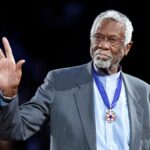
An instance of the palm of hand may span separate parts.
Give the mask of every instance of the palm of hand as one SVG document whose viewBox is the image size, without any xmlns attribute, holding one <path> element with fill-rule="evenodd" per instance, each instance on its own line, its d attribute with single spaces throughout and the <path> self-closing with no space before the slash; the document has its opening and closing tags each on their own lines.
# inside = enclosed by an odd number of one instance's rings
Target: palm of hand
<svg viewBox="0 0 150 150">
<path fill-rule="evenodd" d="M 18 85 L 20 81 L 21 76 L 20 76 L 18 72 L 16 72 L 16 64 L 15 64 L 8 58 L 2 58 L 0 61 L 0 89 L 8 89 L 10 87 L 14 87 Z"/>
<path fill-rule="evenodd" d="M 16 63 L 13 55 L 12 52 L 11 48 L 7 39 L 5 38 L 3 38 L 3 42 L 5 50 L 6 56 L 5 55 L 1 49 L 0 50 L 0 89 L 3 94 L 4 95 L 8 96 L 12 96 L 16 94 L 18 89 L 19 84 L 21 79 L 22 71 L 22 65 L 25 61 L 24 60 L 20 60 L 20 61 Z"/>
</svg>

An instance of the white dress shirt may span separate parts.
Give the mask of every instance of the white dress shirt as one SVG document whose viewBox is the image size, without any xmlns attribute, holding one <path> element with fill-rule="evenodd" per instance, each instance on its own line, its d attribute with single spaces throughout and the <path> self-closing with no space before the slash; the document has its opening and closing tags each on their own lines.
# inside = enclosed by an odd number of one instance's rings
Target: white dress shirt
<svg viewBox="0 0 150 150">
<path fill-rule="evenodd" d="M 112 109 L 116 114 L 116 119 L 114 122 L 110 123 L 105 120 L 105 115 L 108 109 L 105 105 L 103 101 L 94 79 L 93 78 L 94 96 L 95 115 L 96 127 L 96 142 L 97 150 L 129 150 L 129 138 L 130 133 L 129 118 L 127 102 L 124 84 L 123 82 L 122 85 L 120 96 L 115 107 Z M 111 75 L 99 76 L 99 79 L 103 86 L 106 92 L 110 103 L 112 103 L 112 102 L 120 73 L 119 71 L 118 73 Z"/>
</svg>

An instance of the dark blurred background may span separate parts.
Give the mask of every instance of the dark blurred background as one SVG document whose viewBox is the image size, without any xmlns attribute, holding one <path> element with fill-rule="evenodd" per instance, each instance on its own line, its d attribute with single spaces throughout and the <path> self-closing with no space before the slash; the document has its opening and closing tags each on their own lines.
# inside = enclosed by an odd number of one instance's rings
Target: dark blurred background
<svg viewBox="0 0 150 150">
<path fill-rule="evenodd" d="M 10 42 L 16 61 L 23 58 L 27 61 L 23 66 L 23 75 L 19 90 L 20 100 L 20 104 L 29 100 L 33 95 L 36 89 L 42 82 L 48 71 L 57 68 L 78 65 L 90 61 L 89 50 L 90 43 L 89 36 L 92 23 L 96 16 L 102 11 L 109 9 L 115 9 L 127 15 L 132 22 L 134 27 L 133 40 L 134 44 L 130 53 L 122 62 L 123 71 L 138 77 L 150 83 L 149 63 L 148 63 L 150 51 L 149 46 L 149 38 L 150 32 L 149 28 L 150 24 L 148 20 L 149 18 L 149 9 L 147 9 L 148 2 L 142 1 L 133 2 L 126 0 L 109 0 L 105 1 L 100 0 L 98 1 L 93 0 L 88 2 L 81 0 L 34 0 L 6 0 L 4 1 L 0 1 L 0 38 L 6 36 Z M 46 125 L 45 128 L 26 141 L 22 142 L 8 143 L 4 141 L 1 142 L 5 150 L 20 150 L 18 149 L 27 150 L 49 150 L 49 129 Z M 1 41 L 0 46 L 3 48 Z"/>
</svg>

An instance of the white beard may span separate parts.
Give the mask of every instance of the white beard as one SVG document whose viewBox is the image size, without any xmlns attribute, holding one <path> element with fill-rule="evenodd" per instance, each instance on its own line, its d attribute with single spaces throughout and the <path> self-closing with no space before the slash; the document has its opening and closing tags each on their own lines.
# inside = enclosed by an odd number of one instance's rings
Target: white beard
<svg viewBox="0 0 150 150">
<path fill-rule="evenodd" d="M 109 68 L 111 65 L 111 60 L 109 60 L 105 61 L 101 59 L 98 57 L 94 57 L 93 61 L 94 61 L 95 66 L 97 66 L 99 68 Z"/>
</svg>

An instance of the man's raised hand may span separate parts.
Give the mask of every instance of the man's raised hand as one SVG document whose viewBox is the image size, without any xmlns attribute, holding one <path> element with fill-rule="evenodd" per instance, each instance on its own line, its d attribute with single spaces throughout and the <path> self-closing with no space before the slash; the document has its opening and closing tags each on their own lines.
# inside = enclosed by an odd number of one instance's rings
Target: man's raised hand
<svg viewBox="0 0 150 150">
<path fill-rule="evenodd" d="M 9 42 L 5 36 L 4 38 L 3 36 L 2 41 L 4 48 L 4 52 L 1 48 L 0 51 L 0 90 L 3 95 L 8 97 L 12 97 L 17 94 L 19 84 L 21 79 L 22 73 L 22 66 L 25 61 L 26 60 L 21 60 L 16 63 L 13 55 L 12 50 L 10 46 Z"/>
</svg>

